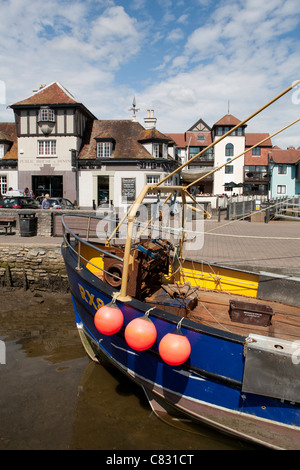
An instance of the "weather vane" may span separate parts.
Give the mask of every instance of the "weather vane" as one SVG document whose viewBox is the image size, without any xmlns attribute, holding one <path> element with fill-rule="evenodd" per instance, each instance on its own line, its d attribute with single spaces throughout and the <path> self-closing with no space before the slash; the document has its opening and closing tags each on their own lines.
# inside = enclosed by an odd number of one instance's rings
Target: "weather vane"
<svg viewBox="0 0 300 470">
<path fill-rule="evenodd" d="M 131 120 L 136 121 L 136 111 L 137 113 L 140 109 L 141 108 L 136 108 L 136 100 L 134 95 L 132 106 L 132 108 L 129 108 L 129 111 L 133 111 L 133 119 Z"/>
</svg>

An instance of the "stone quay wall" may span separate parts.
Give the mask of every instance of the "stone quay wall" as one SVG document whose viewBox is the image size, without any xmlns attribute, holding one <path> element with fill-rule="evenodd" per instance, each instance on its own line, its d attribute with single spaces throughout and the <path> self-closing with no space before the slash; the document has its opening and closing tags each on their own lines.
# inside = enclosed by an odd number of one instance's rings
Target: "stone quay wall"
<svg viewBox="0 0 300 470">
<path fill-rule="evenodd" d="M 39 209 L 35 210 L 7 209 L 0 208 L 0 218 L 8 216 L 10 217 L 14 217 L 15 221 L 12 227 L 12 233 L 16 235 L 21 235 L 20 225 L 20 221 L 26 217 L 30 216 L 36 219 L 36 231 L 35 235 L 41 237 L 62 236 L 62 228 L 61 215 L 69 216 L 67 215 L 79 214 L 85 216 L 94 216 L 96 215 L 103 216 L 107 214 L 104 209 L 102 212 L 98 211 L 78 210 L 74 211 L 70 210 L 43 210 Z"/>
<path fill-rule="evenodd" d="M 52 292 L 68 292 L 69 286 L 65 266 L 61 254 L 61 250 L 59 246 L 34 246 L 17 244 L 11 245 L 6 244 L 0 247 L 0 286 L 4 286 L 15 287 L 34 290 L 37 289 L 48 290 Z"/>
<path fill-rule="evenodd" d="M 28 214 L 32 214 L 36 220 L 36 236 L 24 236 L 20 231 L 20 220 L 24 215 L 24 210 L 10 209 L 0 209 L 0 216 L 13 216 L 15 221 L 11 234 L 2 237 L 2 242 L 0 246 L 0 286 L 17 287 L 27 289 L 45 289 L 55 292 L 55 291 L 68 292 L 69 288 L 69 284 L 63 259 L 61 255 L 62 229 L 62 224 L 60 215 L 74 215 L 76 216 L 68 219 L 68 225 L 74 233 L 85 237 L 87 230 L 88 222 L 90 226 L 90 237 L 96 237 L 96 229 L 98 221 L 94 219 L 89 223 L 89 217 L 84 217 L 81 223 L 75 214 L 90 216 L 96 215 L 96 211 L 89 211 L 79 210 L 75 212 L 71 211 L 53 210 L 47 210 L 25 211 Z M 43 243 L 43 237 L 48 237 L 48 242 Z M 14 241 L 14 234 L 19 240 L 18 242 Z M 49 243 L 49 237 L 53 238 L 53 242 Z M 103 214 L 97 214 L 102 216 L 107 213 L 103 210 Z M 20 237 L 23 242 L 20 242 Z"/>
<path fill-rule="evenodd" d="M 56 230 L 61 236 L 61 219 L 58 215 L 58 211 L 44 210 L 28 211 L 13 209 L 0 209 L 0 216 L 12 216 L 16 219 L 12 229 L 12 235 L 8 234 L 0 247 L 0 286 L 7 286 L 34 290 L 35 289 L 43 289 L 55 292 L 59 291 L 64 292 L 68 292 L 68 281 L 65 267 L 60 249 L 60 241 L 54 237 Z M 20 236 L 20 217 L 24 216 L 24 213 L 31 214 L 36 220 L 36 234 L 39 238 L 39 244 L 30 236 L 23 237 L 24 243 L 17 243 L 13 241 L 14 235 Z M 53 237 L 53 244 L 47 244 L 43 245 L 42 237 Z"/>
</svg>

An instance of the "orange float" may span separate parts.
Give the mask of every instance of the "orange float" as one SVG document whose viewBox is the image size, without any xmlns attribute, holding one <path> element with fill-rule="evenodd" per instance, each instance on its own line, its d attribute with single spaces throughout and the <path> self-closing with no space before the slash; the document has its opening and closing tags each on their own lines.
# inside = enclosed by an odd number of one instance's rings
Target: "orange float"
<svg viewBox="0 0 300 470">
<path fill-rule="evenodd" d="M 125 329 L 125 338 L 127 343 L 132 349 L 140 351 L 146 350 L 152 346 L 156 340 L 157 336 L 156 328 L 151 320 L 150 320 L 147 315 L 137 318 L 128 323 Z"/>
<path fill-rule="evenodd" d="M 180 332 L 177 331 L 173 333 L 167 333 L 162 339 L 159 344 L 159 353 L 163 361 L 170 365 L 176 366 L 181 364 L 185 362 L 189 357 L 191 353 L 191 346 L 189 340 Z"/>
<path fill-rule="evenodd" d="M 105 305 L 98 309 L 94 317 L 94 322 L 95 326 L 99 332 L 105 335 L 112 335 L 118 332 L 121 328 L 123 324 L 124 320 L 123 314 L 121 310 L 117 306 L 114 302 L 110 302 L 109 304 Z"/>
</svg>

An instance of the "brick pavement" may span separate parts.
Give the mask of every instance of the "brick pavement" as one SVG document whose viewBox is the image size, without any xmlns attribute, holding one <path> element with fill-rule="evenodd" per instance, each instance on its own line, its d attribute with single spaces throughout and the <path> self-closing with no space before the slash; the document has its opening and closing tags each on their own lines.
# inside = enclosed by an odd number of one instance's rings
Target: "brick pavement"
<svg viewBox="0 0 300 470">
<path fill-rule="evenodd" d="M 267 224 L 247 221 L 227 221 L 205 220 L 204 225 L 204 243 L 202 248 L 186 253 L 186 257 L 205 262 L 237 267 L 250 270 L 263 270 L 300 276 L 300 222 L 280 221 L 272 221 Z M 61 246 L 62 237 L 23 237 L 15 235 L 6 235 L 0 234 L 0 246 L 18 244 L 32 246 Z"/>
<path fill-rule="evenodd" d="M 224 221 L 218 222 L 211 220 L 206 220 L 205 225 L 204 242 L 203 247 L 196 253 L 194 253 L 194 259 L 249 269 L 268 270 L 284 274 L 300 275 L 300 222 L 272 221 L 268 223 L 258 223 L 246 221 Z"/>
</svg>

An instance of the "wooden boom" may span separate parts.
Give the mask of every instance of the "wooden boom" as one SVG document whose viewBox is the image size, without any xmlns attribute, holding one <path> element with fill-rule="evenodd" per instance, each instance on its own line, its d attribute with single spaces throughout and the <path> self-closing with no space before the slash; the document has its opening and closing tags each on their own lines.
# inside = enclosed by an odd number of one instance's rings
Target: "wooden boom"
<svg viewBox="0 0 300 470">
<path fill-rule="evenodd" d="M 187 190 L 191 185 L 208 175 L 218 170 L 227 164 L 238 158 L 248 151 L 267 140 L 263 138 L 263 140 L 249 149 L 235 157 L 229 161 L 208 173 L 187 186 L 161 186 L 165 181 L 183 169 L 184 167 L 221 141 L 239 127 L 240 127 L 283 96 L 300 83 L 299 79 L 266 104 L 235 126 L 222 136 L 179 167 L 155 185 L 145 185 L 140 194 L 130 208 L 126 215 L 128 218 L 127 235 L 124 254 L 121 290 L 117 298 L 121 301 L 130 301 L 131 297 L 127 293 L 128 276 L 129 270 L 133 228 L 137 212 L 148 191 L 176 192 L 181 192 L 182 200 L 184 203 L 186 195 L 191 196 Z M 299 118 L 267 138 L 270 138 L 294 124 L 300 120 Z"/>
</svg>

